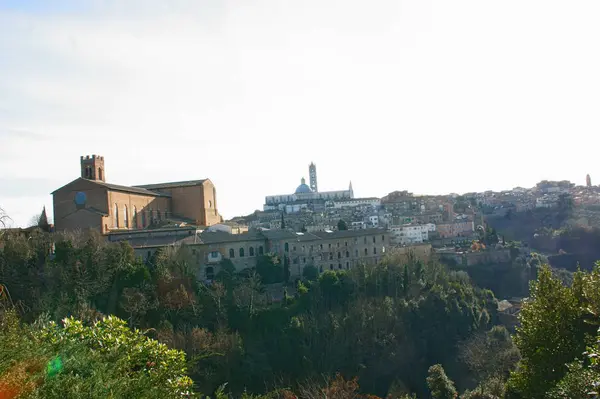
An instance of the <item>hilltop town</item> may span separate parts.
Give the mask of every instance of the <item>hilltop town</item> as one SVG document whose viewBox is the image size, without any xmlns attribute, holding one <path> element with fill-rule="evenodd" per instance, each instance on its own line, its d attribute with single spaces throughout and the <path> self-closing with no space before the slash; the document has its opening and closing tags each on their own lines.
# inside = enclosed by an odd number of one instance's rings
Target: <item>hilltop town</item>
<svg viewBox="0 0 600 399">
<path fill-rule="evenodd" d="M 585 186 L 577 186 L 567 181 L 543 181 L 531 188 L 518 187 L 500 192 L 487 191 L 479 193 L 451 194 L 440 196 L 418 195 L 405 191 L 394 191 L 383 197 L 356 198 L 350 181 L 348 188 L 335 191 L 319 191 L 317 167 L 313 162 L 308 167 L 309 184 L 303 177 L 296 189 L 287 194 L 266 195 L 262 211 L 225 221 L 219 213 L 216 188 L 209 178 L 190 181 L 155 183 L 129 187 L 107 182 L 103 156 L 91 155 L 80 158 L 80 177 L 53 192 L 55 231 L 95 229 L 105 235 L 110 242 L 127 241 L 143 259 L 150 259 L 158 248 L 185 244 L 191 246 L 198 265 L 198 278 L 210 280 L 218 273 L 222 260 L 227 259 L 238 271 L 256 267 L 259 257 L 268 253 L 275 254 L 288 266 L 292 277 L 302 276 L 305 266 L 315 267 L 318 271 L 348 269 L 365 262 L 377 264 L 390 251 L 399 254 L 416 253 L 425 258 L 434 253 L 457 262 L 469 264 L 491 259 L 495 261 L 509 261 L 508 251 L 504 250 L 507 237 L 496 238 L 491 249 L 497 252 L 483 257 L 472 243 L 493 234 L 496 222 L 523 213 L 567 208 L 571 211 L 577 208 L 575 223 L 584 226 L 594 222 L 594 216 L 600 205 L 600 189 L 592 184 L 588 174 Z"/>
</svg>

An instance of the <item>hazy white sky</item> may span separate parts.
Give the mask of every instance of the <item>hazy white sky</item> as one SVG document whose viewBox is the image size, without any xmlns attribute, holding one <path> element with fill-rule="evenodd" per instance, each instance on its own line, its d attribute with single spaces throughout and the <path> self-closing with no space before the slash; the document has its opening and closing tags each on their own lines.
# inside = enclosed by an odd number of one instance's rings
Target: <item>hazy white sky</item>
<svg viewBox="0 0 600 399">
<path fill-rule="evenodd" d="M 595 184 L 600 178 L 597 137 L 600 130 L 600 1 L 473 1 L 237 0 L 95 0 L 46 1 L 0 0 L 0 205 L 22 226 L 45 205 L 51 211 L 51 191 L 79 176 L 79 155 L 98 154 L 106 157 L 106 176 L 110 182 L 128 185 L 209 177 L 217 187 L 220 211 L 226 218 L 260 209 L 266 195 L 293 192 L 311 161 L 317 163 L 320 190 L 345 189 L 351 179 L 357 196 L 380 196 L 403 188 L 416 193 L 444 193 L 531 186 L 541 179 L 569 179 L 581 185 L 589 172 Z"/>
</svg>

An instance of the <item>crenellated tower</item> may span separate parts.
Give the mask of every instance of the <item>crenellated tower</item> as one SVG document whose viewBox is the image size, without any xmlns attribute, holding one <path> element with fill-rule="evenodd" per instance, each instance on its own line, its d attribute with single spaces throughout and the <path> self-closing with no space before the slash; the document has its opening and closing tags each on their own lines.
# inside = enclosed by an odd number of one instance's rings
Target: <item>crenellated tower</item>
<svg viewBox="0 0 600 399">
<path fill-rule="evenodd" d="M 81 177 L 85 179 L 105 182 L 105 177 L 104 160 L 103 156 L 94 155 L 88 156 L 80 156 L 81 172 Z"/>
</svg>

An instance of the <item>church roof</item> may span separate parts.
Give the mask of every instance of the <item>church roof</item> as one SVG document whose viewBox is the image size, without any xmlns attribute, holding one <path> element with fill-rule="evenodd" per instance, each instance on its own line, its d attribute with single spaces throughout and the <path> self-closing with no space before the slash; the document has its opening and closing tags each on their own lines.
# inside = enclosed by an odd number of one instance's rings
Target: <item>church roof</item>
<svg viewBox="0 0 600 399">
<path fill-rule="evenodd" d="M 152 190 L 169 188 L 182 187 L 201 185 L 209 179 L 202 179 L 200 180 L 194 180 L 174 182 L 169 182 L 153 184 L 143 185 L 138 185 L 134 187 Z"/>
<path fill-rule="evenodd" d="M 168 194 L 151 191 L 145 188 L 137 187 L 132 187 L 113 184 L 100 181 L 96 180 L 89 180 L 80 177 L 76 179 L 52 192 L 51 194 L 55 194 L 55 193 L 72 184 L 79 181 L 85 181 L 89 183 L 98 185 L 103 186 L 112 191 L 116 191 L 130 193 L 152 196 L 157 197 L 171 197 Z"/>
</svg>

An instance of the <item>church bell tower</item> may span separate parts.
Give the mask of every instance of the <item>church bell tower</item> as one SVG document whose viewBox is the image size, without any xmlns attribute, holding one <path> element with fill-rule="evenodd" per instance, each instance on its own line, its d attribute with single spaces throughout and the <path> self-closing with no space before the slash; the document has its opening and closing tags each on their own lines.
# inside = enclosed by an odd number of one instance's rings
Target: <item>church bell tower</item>
<svg viewBox="0 0 600 399">
<path fill-rule="evenodd" d="M 313 192 L 318 192 L 317 179 L 317 175 L 316 166 L 312 161 L 309 167 L 309 171 L 310 187 Z"/>
<path fill-rule="evenodd" d="M 81 178 L 90 180 L 99 181 L 105 182 L 104 161 L 103 156 L 94 155 L 88 156 L 80 156 L 81 172 Z"/>
</svg>

